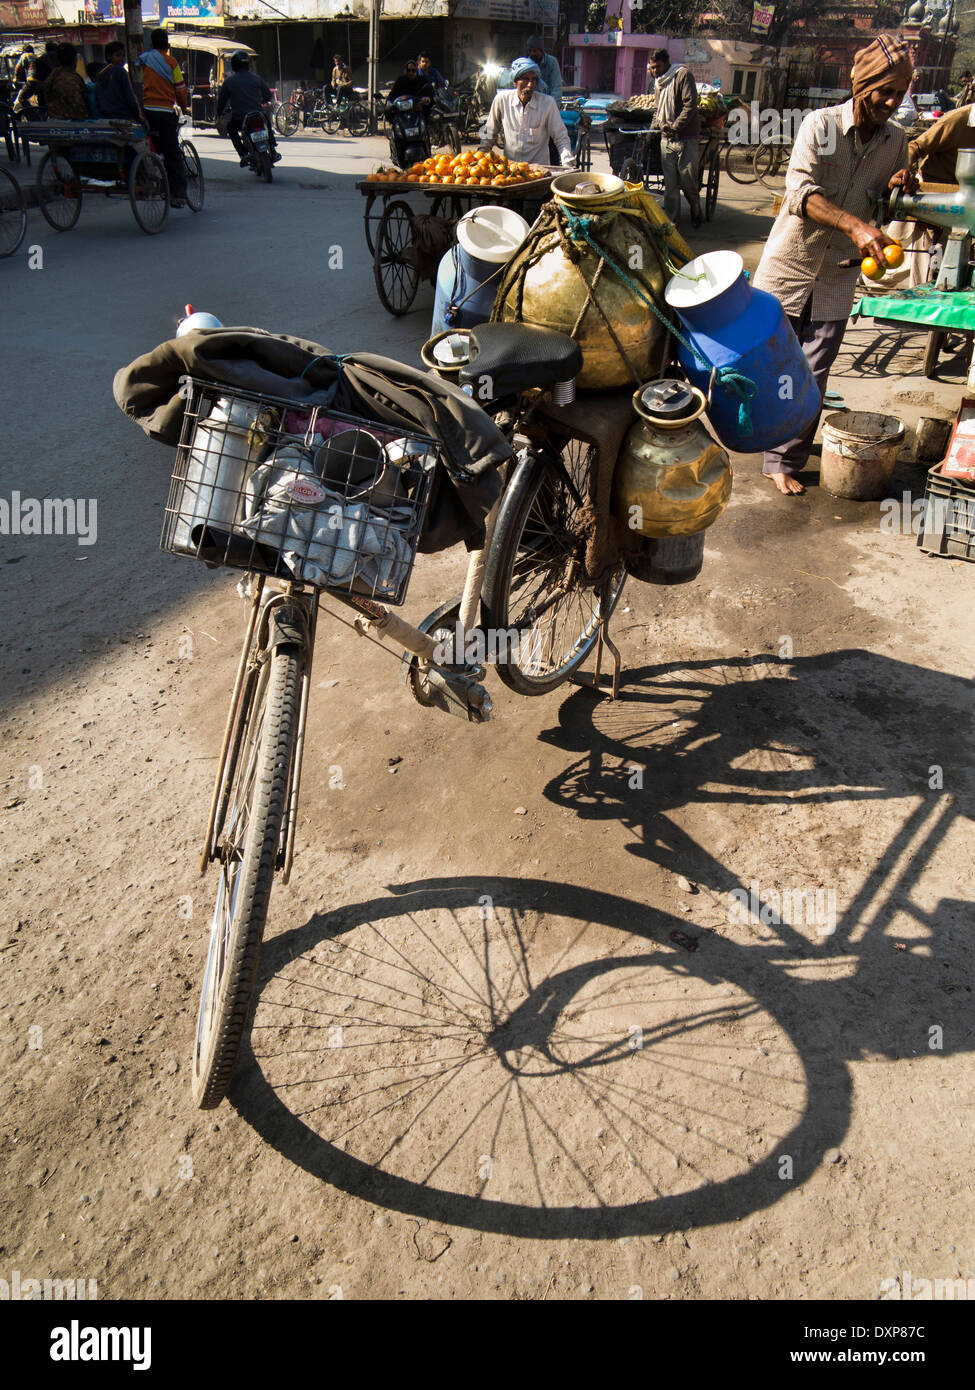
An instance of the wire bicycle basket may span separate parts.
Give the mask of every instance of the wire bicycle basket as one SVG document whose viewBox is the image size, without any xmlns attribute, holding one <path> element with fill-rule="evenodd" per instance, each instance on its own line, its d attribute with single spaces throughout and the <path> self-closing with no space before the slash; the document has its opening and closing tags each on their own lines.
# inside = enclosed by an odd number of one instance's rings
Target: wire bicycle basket
<svg viewBox="0 0 975 1390">
<path fill-rule="evenodd" d="M 416 432 L 340 412 L 188 378 L 189 391 L 160 542 L 161 550 L 202 559 L 209 567 L 228 566 L 400 604 L 404 601 L 424 522 L 440 451 L 439 441 Z"/>
</svg>

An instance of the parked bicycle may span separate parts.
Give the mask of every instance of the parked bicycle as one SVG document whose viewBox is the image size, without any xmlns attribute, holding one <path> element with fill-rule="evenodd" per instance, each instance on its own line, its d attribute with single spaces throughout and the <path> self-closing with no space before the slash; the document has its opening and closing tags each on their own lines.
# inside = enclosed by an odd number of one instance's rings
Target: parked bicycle
<svg viewBox="0 0 975 1390">
<path fill-rule="evenodd" d="M 488 518 L 483 546 L 470 556 L 463 596 L 445 601 L 415 627 L 388 608 L 404 601 L 437 470 L 449 467 L 441 442 L 416 430 L 202 381 L 183 382 L 188 395 L 161 545 L 166 550 L 249 571 L 250 608 L 211 804 L 201 869 L 217 864 L 218 884 L 194 1048 L 193 1095 L 200 1108 L 214 1108 L 227 1093 L 248 1019 L 274 875 L 287 882 L 293 861 L 303 747 L 318 617 L 346 607 L 362 635 L 402 647 L 401 675 L 417 702 L 479 724 L 489 719 L 492 704 L 484 683 L 485 634 L 503 635 L 492 656 L 502 683 L 523 696 L 543 695 L 565 682 L 595 648 L 598 674 L 604 642 L 620 664 L 605 627 L 624 587 L 626 572 L 621 561 L 597 588 L 585 579 L 581 518 L 596 450 L 551 410 L 548 387 L 571 380 L 581 368 L 581 349 L 569 337 L 516 324 L 493 324 L 471 332 L 480 350 L 460 377 L 492 384 L 493 397 L 483 405 L 513 449 L 500 500 Z M 331 494 L 334 525 L 313 522 Z M 314 472 L 300 461 L 314 457 Z"/>
<path fill-rule="evenodd" d="M 295 134 L 298 129 L 307 125 L 317 103 L 323 100 L 323 88 L 307 89 L 296 87 L 289 96 L 287 101 L 279 105 L 274 114 L 273 119 L 275 130 L 284 138 L 288 138 Z"/>
<path fill-rule="evenodd" d="M 761 143 L 755 150 L 753 161 L 753 167 L 756 178 L 767 188 L 776 189 L 785 176 L 793 146 L 793 141 L 785 137 Z"/>
</svg>

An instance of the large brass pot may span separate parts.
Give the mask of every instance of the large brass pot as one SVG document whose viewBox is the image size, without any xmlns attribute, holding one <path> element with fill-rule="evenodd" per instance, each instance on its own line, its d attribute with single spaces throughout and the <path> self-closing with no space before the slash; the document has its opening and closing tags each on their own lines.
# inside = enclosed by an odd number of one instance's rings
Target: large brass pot
<svg viewBox="0 0 975 1390">
<path fill-rule="evenodd" d="M 555 230 L 545 239 L 548 249 L 523 272 L 520 305 L 517 285 L 510 283 L 495 307 L 495 316 L 506 322 L 517 321 L 552 329 L 575 338 L 583 352 L 583 370 L 576 380 L 578 389 L 611 389 L 632 383 L 635 374 L 645 381 L 659 364 L 664 327 L 648 304 L 617 276 L 586 243 L 574 243 L 581 256 L 577 266 L 565 255 Z M 593 218 L 592 234 L 619 266 L 647 292 L 650 285 L 662 299 L 665 277 L 649 234 L 643 231 L 642 219 L 620 213 L 610 218 Z M 632 372 L 623 359 L 598 309 L 590 302 L 577 329 L 576 325 L 588 295 L 587 284 L 593 283 L 601 263 L 603 267 L 593 292 L 633 368 Z M 635 259 L 643 264 L 638 274 L 632 267 Z M 634 256 L 634 247 L 639 247 L 639 257 Z"/>
<path fill-rule="evenodd" d="M 614 470 L 612 510 L 616 518 L 646 538 L 660 538 L 695 534 L 709 527 L 724 510 L 731 495 L 732 473 L 728 454 L 709 434 L 700 419 L 706 404 L 702 392 L 683 383 L 661 381 L 636 391 L 633 404 L 641 418 L 627 433 Z M 670 405 L 676 414 L 669 419 L 663 413 Z M 648 397 L 658 405 L 648 404 Z"/>
</svg>

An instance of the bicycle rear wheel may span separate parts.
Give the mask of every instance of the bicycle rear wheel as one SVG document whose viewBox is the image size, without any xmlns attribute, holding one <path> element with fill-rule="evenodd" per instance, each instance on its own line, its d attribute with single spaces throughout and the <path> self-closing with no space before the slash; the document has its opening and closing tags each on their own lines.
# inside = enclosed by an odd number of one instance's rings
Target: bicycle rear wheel
<svg viewBox="0 0 975 1390">
<path fill-rule="evenodd" d="M 298 646 L 277 645 L 242 691 L 230 742 L 235 754 L 228 769 L 220 850 L 220 877 L 198 1016 L 193 1069 L 193 1098 L 200 1109 L 214 1109 L 227 1094 L 249 1017 L 274 872 L 281 862 L 283 823 L 293 776 L 301 691 L 301 660 Z"/>
<path fill-rule="evenodd" d="M 587 477 L 595 459 L 595 448 L 577 437 L 554 439 L 551 458 L 531 455 L 522 459 L 504 496 L 487 561 L 482 605 L 484 626 L 499 631 L 517 629 L 519 636 L 517 652 L 498 662 L 498 673 L 504 684 L 521 695 L 542 695 L 558 687 L 578 668 L 595 645 L 599 628 L 601 594 L 585 579 L 582 528 L 578 525 L 587 490 Z M 602 585 L 606 615 L 612 612 L 622 592 L 626 576 L 622 563 Z"/>
<path fill-rule="evenodd" d="M 755 148 L 751 146 L 734 143 L 729 143 L 726 148 L 724 159 L 725 171 L 733 181 L 742 185 L 751 185 L 757 181 L 757 175 L 754 168 Z"/>
<path fill-rule="evenodd" d="M 757 179 L 767 188 L 776 189 L 779 181 L 784 179 L 788 164 L 791 148 L 778 144 L 764 144 L 757 148 L 754 159 L 754 168 Z"/>
<path fill-rule="evenodd" d="M 297 108 L 288 102 L 280 106 L 274 113 L 274 126 L 278 134 L 284 138 L 288 138 L 296 133 L 299 123 L 299 114 Z"/>
<path fill-rule="evenodd" d="M 15 177 L 5 170 L 0 170 L 0 259 L 9 256 L 18 248 L 25 234 L 27 223 L 26 201 L 20 186 Z"/>
</svg>

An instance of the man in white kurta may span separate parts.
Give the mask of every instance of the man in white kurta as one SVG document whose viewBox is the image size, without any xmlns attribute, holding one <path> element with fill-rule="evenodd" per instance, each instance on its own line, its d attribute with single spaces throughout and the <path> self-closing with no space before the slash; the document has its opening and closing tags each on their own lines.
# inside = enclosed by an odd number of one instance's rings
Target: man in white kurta
<svg viewBox="0 0 975 1390">
<path fill-rule="evenodd" d="M 554 141 L 563 168 L 574 169 L 574 161 L 568 133 L 555 100 L 538 92 L 539 70 L 536 64 L 522 57 L 512 65 L 512 75 L 515 81 L 515 89 L 497 92 L 481 135 L 480 148 L 486 150 L 495 145 L 501 147 L 509 161 L 548 164 L 550 139 Z"/>
</svg>

